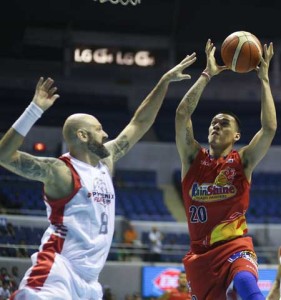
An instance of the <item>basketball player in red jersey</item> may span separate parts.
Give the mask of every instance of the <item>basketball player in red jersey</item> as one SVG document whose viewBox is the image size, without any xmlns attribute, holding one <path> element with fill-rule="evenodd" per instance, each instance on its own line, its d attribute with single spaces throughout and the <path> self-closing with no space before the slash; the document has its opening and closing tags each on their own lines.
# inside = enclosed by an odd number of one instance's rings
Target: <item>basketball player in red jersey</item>
<svg viewBox="0 0 281 300">
<path fill-rule="evenodd" d="M 273 45 L 264 45 L 264 54 L 257 72 L 261 85 L 261 128 L 252 139 L 248 145 L 237 151 L 233 149 L 234 143 L 240 139 L 240 127 L 238 118 L 232 113 L 219 113 L 213 117 L 209 129 L 208 139 L 209 145 L 208 149 L 203 148 L 194 138 L 191 117 L 198 103 L 202 93 L 212 77 L 227 69 L 226 67 L 217 65 L 214 55 L 216 49 L 209 39 L 205 49 L 207 60 L 206 68 L 198 79 L 185 95 L 177 108 L 176 117 L 176 142 L 182 165 L 182 189 L 191 242 L 191 248 L 183 260 L 187 274 L 187 278 L 191 285 L 192 300 L 259 299 L 264 299 L 257 285 L 257 260 L 250 237 L 246 237 L 247 227 L 245 216 L 249 203 L 249 195 L 252 171 L 268 151 L 276 131 L 277 124 L 275 107 L 269 82 L 268 70 L 270 61 L 273 55 Z"/>
<path fill-rule="evenodd" d="M 0 141 L 0 162 L 2 166 L 15 173 L 26 178 L 44 183 L 45 202 L 50 225 L 42 237 L 40 250 L 32 255 L 32 266 L 26 273 L 19 286 L 19 290 L 14 293 L 10 299 L 23 300 L 64 300 L 68 299 L 77 300 L 102 300 L 102 289 L 98 281 L 99 275 L 105 263 L 110 247 L 114 231 L 115 209 L 115 193 L 112 181 L 112 175 L 115 163 L 122 157 L 139 141 L 152 125 L 161 106 L 170 82 L 191 78 L 182 72 L 196 60 L 195 52 L 169 71 L 163 75 L 155 87 L 139 106 L 128 125 L 124 128 L 116 138 L 106 142 L 108 137 L 100 122 L 92 115 L 79 113 L 69 116 L 64 124 L 63 135 L 69 151 L 58 158 L 36 157 L 18 150 L 22 144 L 25 137 L 33 125 L 47 109 L 51 107 L 59 96 L 56 92 L 57 88 L 53 86 L 54 82 L 51 78 L 39 80 L 31 103 Z"/>
<path fill-rule="evenodd" d="M 189 287 L 187 284 L 187 281 L 185 272 L 181 272 L 179 275 L 178 282 L 178 287 L 165 292 L 165 293 L 157 299 L 161 300 L 191 300 L 191 295 Z"/>
</svg>

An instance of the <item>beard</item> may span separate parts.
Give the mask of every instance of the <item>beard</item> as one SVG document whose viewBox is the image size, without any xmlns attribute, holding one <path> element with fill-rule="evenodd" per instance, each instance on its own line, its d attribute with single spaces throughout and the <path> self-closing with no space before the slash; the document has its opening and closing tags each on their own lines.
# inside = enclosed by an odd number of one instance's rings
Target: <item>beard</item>
<svg viewBox="0 0 281 300">
<path fill-rule="evenodd" d="M 106 147 L 105 147 L 103 143 L 99 143 L 93 139 L 92 135 L 91 137 L 87 144 L 88 148 L 89 151 L 96 155 L 101 159 L 108 157 L 110 154 Z"/>
</svg>

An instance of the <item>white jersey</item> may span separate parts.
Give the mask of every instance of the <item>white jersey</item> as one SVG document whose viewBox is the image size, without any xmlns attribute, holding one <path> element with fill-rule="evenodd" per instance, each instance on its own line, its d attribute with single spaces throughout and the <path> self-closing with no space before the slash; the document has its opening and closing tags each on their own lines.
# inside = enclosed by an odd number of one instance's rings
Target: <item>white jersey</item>
<svg viewBox="0 0 281 300">
<path fill-rule="evenodd" d="M 45 200 L 47 208 L 47 213 L 50 225 L 43 235 L 39 251 L 32 256 L 33 265 L 26 275 L 19 289 L 27 287 L 37 290 L 43 288 L 56 268 L 55 263 L 59 266 L 62 265 L 69 271 L 82 280 L 82 286 L 88 283 L 95 288 L 100 273 L 104 265 L 109 252 L 114 231 L 115 209 L 115 194 L 114 189 L 109 171 L 106 165 L 101 162 L 95 167 L 74 158 L 67 153 L 60 158 L 67 164 L 71 171 L 74 179 L 74 189 L 72 193 L 69 197 L 53 201 Z M 88 290 L 84 286 L 83 291 Z M 77 280 L 73 281 L 77 284 Z"/>
</svg>

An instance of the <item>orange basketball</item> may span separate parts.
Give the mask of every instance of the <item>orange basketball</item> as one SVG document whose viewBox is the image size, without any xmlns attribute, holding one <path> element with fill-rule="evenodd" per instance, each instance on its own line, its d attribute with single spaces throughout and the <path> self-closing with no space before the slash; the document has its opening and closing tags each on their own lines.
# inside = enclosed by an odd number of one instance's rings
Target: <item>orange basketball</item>
<svg viewBox="0 0 281 300">
<path fill-rule="evenodd" d="M 250 71 L 256 68 L 260 62 L 260 58 L 263 52 L 261 44 L 258 38 L 254 35 L 248 32 L 244 31 L 238 31 L 229 35 L 224 41 L 221 48 L 221 56 L 224 63 L 227 67 L 231 68 L 232 71 L 240 73 L 245 73 Z"/>
</svg>

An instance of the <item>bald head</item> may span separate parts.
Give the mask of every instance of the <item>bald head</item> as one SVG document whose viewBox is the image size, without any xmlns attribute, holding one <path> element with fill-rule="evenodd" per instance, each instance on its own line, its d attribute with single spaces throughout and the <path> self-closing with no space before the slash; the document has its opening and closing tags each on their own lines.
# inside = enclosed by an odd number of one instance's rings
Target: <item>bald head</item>
<svg viewBox="0 0 281 300">
<path fill-rule="evenodd" d="M 92 115 L 79 113 L 78 114 L 74 114 L 68 117 L 65 122 L 63 128 L 63 136 L 67 144 L 71 145 L 72 144 L 77 140 L 77 131 L 80 129 L 90 130 L 91 127 L 100 125 L 99 121 L 94 117 Z"/>
<path fill-rule="evenodd" d="M 63 127 L 63 135 L 68 147 L 71 154 L 72 155 L 76 156 L 85 154 L 90 155 L 94 154 L 97 157 L 101 159 L 109 156 L 110 155 L 109 151 L 104 144 L 108 136 L 97 119 L 91 115 L 85 114 L 74 114 L 67 118 Z"/>
</svg>

